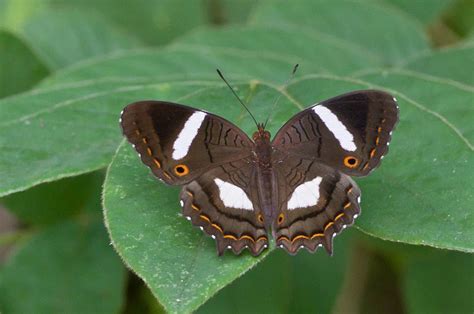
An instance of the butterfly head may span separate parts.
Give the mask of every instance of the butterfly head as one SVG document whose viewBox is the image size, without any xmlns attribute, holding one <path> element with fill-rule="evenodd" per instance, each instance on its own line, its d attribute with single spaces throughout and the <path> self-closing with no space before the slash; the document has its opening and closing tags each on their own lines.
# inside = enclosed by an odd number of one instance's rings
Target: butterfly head
<svg viewBox="0 0 474 314">
<path fill-rule="evenodd" d="M 253 133 L 252 139 L 257 143 L 260 142 L 270 142 L 271 135 L 270 132 L 266 131 L 265 128 L 264 124 L 259 123 L 258 125 L 257 123 L 257 131 Z"/>
</svg>

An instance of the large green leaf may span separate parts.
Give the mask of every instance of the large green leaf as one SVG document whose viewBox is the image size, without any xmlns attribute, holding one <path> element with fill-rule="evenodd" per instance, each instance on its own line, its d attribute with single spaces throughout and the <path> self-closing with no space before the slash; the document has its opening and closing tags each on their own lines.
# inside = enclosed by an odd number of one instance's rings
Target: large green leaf
<svg viewBox="0 0 474 314">
<path fill-rule="evenodd" d="M 103 225 L 95 219 L 95 223 L 85 221 L 81 223 L 69 222 L 60 223 L 36 234 L 15 253 L 0 270 L 0 310 L 4 313 L 119 313 L 122 302 L 125 274 L 122 264 L 109 245 Z"/>
<path fill-rule="evenodd" d="M 317 72 L 322 73 L 347 74 L 371 67 L 380 67 L 384 65 L 382 59 L 369 53 L 364 49 L 360 49 L 348 42 L 337 40 L 328 36 L 322 36 L 313 32 L 300 32 L 296 35 L 295 30 L 277 29 L 273 27 L 255 25 L 253 26 L 232 27 L 222 28 L 212 32 L 202 29 L 176 41 L 174 47 L 183 49 L 211 51 L 226 51 L 230 53 L 252 56 L 256 56 L 285 61 L 292 63 L 300 63 L 300 71 L 311 73 Z M 273 78 L 274 81 L 281 82 L 289 73 L 290 68 L 287 67 L 283 76 Z M 247 64 L 255 66 L 252 60 L 247 60 Z"/>
<path fill-rule="evenodd" d="M 442 49 L 438 51 L 420 55 L 406 63 L 404 67 L 418 72 L 441 77 L 457 81 L 465 84 L 474 85 L 474 74 L 466 69 L 467 65 L 474 64 L 474 43 L 471 43 L 455 47 Z"/>
<path fill-rule="evenodd" d="M 0 30 L 0 98 L 26 90 L 30 88 L 42 79 L 49 74 L 49 70 L 25 42 L 12 33 L 6 31 Z"/>
<path fill-rule="evenodd" d="M 336 41 L 344 41 L 352 44 L 354 48 L 381 59 L 387 64 L 396 64 L 411 56 L 428 49 L 428 44 L 420 24 L 402 13 L 387 7 L 382 3 L 376 3 L 372 1 L 354 1 L 342 0 L 338 1 L 322 0 L 318 1 L 306 0 L 296 1 L 291 5 L 285 0 L 275 1 L 261 1 L 250 21 L 254 24 L 267 25 L 279 29 L 287 29 L 296 30 L 301 33 L 309 32 L 314 35 L 327 37 Z M 321 64 L 326 60 L 319 60 Z"/>
</svg>

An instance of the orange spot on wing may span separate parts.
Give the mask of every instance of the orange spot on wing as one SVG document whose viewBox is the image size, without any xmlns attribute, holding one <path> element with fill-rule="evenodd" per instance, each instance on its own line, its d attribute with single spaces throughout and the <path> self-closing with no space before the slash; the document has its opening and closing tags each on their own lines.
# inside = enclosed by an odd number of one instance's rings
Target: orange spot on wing
<svg viewBox="0 0 474 314">
<path fill-rule="evenodd" d="M 324 237 L 324 234 L 322 233 L 316 233 L 312 235 L 311 238 L 312 239 L 318 237 Z"/>
<path fill-rule="evenodd" d="M 351 205 L 351 203 L 349 202 L 344 205 L 344 209 L 346 209 L 350 207 Z"/>
<path fill-rule="evenodd" d="M 135 131 L 136 136 L 137 135 L 140 136 L 140 132 L 137 128 Z"/>
<path fill-rule="evenodd" d="M 265 240 L 266 242 L 267 238 L 268 237 L 263 236 L 259 237 L 256 241 L 257 242 L 263 240 Z"/>
<path fill-rule="evenodd" d="M 377 131 L 379 132 L 377 133 L 381 133 L 382 129 L 382 127 L 378 127 Z"/>
<path fill-rule="evenodd" d="M 159 161 L 155 158 L 153 160 L 155 164 L 157 167 L 157 168 L 161 168 L 161 165 Z"/>
<path fill-rule="evenodd" d="M 145 139 L 147 138 L 142 138 L 142 142 L 145 144 L 148 144 L 147 140 Z"/>
<path fill-rule="evenodd" d="M 164 176 L 169 179 L 171 179 L 171 176 L 165 171 L 163 171 Z"/>
<path fill-rule="evenodd" d="M 148 155 L 152 156 L 152 151 L 150 147 L 147 147 L 147 151 Z"/>
<path fill-rule="evenodd" d="M 209 218 L 210 217 L 208 217 L 204 215 L 199 215 L 200 218 L 210 223 L 211 222 Z"/>
<path fill-rule="evenodd" d="M 283 223 L 284 219 L 284 215 L 282 212 L 278 217 L 277 223 L 279 224 L 279 225 Z"/>
<path fill-rule="evenodd" d="M 291 242 L 291 241 L 288 237 L 284 236 L 282 236 L 277 239 L 279 240 L 285 240 L 289 242 Z"/>
<path fill-rule="evenodd" d="M 291 241 L 292 243 L 300 239 L 309 239 L 309 237 L 304 235 L 299 235 L 297 236 Z"/>
<path fill-rule="evenodd" d="M 212 225 L 210 225 L 219 231 L 223 234 L 223 232 L 222 228 L 218 225 L 214 223 Z"/>
<path fill-rule="evenodd" d="M 238 240 L 235 236 L 231 235 L 224 235 L 224 238 L 229 239 L 231 239 L 237 241 Z"/>
<path fill-rule="evenodd" d="M 375 148 L 371 150 L 370 153 L 370 158 L 373 158 L 375 156 L 376 150 Z"/>
<path fill-rule="evenodd" d="M 198 211 L 201 209 L 199 207 L 194 204 L 191 204 L 191 206 L 194 210 Z"/>
<path fill-rule="evenodd" d="M 341 218 L 346 214 L 342 213 L 338 215 L 337 215 L 334 220 L 335 221 L 336 221 Z"/>
<path fill-rule="evenodd" d="M 255 241 L 251 236 L 245 235 L 243 235 L 239 238 L 242 239 L 246 239 L 250 240 L 255 243 Z"/>
<path fill-rule="evenodd" d="M 187 194 L 191 197 L 193 197 L 193 195 L 190 191 L 186 191 Z"/>
<path fill-rule="evenodd" d="M 375 140 L 375 144 L 378 145 L 379 145 L 380 138 L 378 135 Z"/>
<path fill-rule="evenodd" d="M 334 225 L 334 222 L 330 221 L 332 222 L 330 222 L 324 227 L 324 231 L 325 231 L 329 228 Z"/>
</svg>

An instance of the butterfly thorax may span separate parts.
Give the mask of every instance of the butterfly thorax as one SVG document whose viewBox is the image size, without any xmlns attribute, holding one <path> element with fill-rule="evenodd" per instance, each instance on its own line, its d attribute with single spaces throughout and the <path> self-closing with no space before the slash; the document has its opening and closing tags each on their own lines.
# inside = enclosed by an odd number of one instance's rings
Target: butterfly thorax
<svg viewBox="0 0 474 314">
<path fill-rule="evenodd" d="M 258 125 L 258 131 L 253 134 L 253 139 L 255 143 L 255 149 L 254 154 L 256 161 L 258 165 L 265 168 L 271 168 L 271 164 L 272 148 L 270 140 L 271 135 L 270 132 L 266 131 L 262 125 Z"/>
<path fill-rule="evenodd" d="M 260 209 L 264 220 L 265 228 L 270 231 L 272 223 L 275 219 L 276 211 L 274 210 L 278 198 L 275 174 L 274 170 L 272 168 L 272 160 L 273 150 L 270 139 L 271 136 L 269 132 L 265 130 L 263 126 L 259 124 L 258 131 L 253 134 L 253 138 L 255 145 L 254 155 L 256 166 L 256 175 Z"/>
</svg>

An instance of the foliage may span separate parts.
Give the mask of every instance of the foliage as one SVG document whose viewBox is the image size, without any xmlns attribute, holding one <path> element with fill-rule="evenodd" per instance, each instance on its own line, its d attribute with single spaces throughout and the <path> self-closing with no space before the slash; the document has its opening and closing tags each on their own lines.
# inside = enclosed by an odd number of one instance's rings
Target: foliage
<svg viewBox="0 0 474 314">
<path fill-rule="evenodd" d="M 113 312 L 134 310 L 215 313 L 233 308 L 242 312 L 343 312 L 348 309 L 378 308 L 382 298 L 374 298 L 374 270 L 366 260 L 382 260 L 382 273 L 389 274 L 396 280 L 381 280 L 378 284 L 400 292 L 391 311 L 400 308 L 410 312 L 472 312 L 474 304 L 462 300 L 472 300 L 474 235 L 474 174 L 473 75 L 465 67 L 474 61 L 473 30 L 465 11 L 466 1 L 418 1 L 393 0 L 335 1 L 203 1 L 137 1 L 128 8 L 107 0 L 93 2 L 6 0 L 0 1 L 0 96 L 8 96 L 0 100 L 0 194 L 3 205 L 23 223 L 14 234 L 0 235 L 0 243 L 13 245 L 13 251 L 0 270 L 0 312 Z M 335 239 L 335 256 L 329 257 L 320 251 L 289 256 L 273 247 L 257 259 L 246 254 L 217 258 L 213 241 L 179 216 L 178 189 L 162 185 L 156 181 L 122 137 L 117 121 L 121 110 L 128 103 L 143 99 L 159 99 L 188 104 L 222 115 L 250 133 L 254 128 L 251 121 L 213 71 L 219 66 L 260 121 L 266 119 L 274 99 L 283 95 L 268 127 L 273 134 L 292 114 L 318 101 L 355 89 L 379 88 L 393 93 L 399 101 L 401 116 L 386 160 L 371 176 L 358 180 L 363 192 L 363 213 L 354 227 Z M 463 26 L 459 41 L 453 46 L 434 49 L 431 42 L 443 42 L 443 38 L 430 38 L 427 31 L 433 23 Z M 124 265 L 141 278 L 155 298 L 143 287 L 133 294 L 133 279 L 126 288 Z M 296 78 L 285 88 L 281 86 L 295 63 L 301 64 Z M 449 277 L 449 289 L 439 289 Z"/>
</svg>

